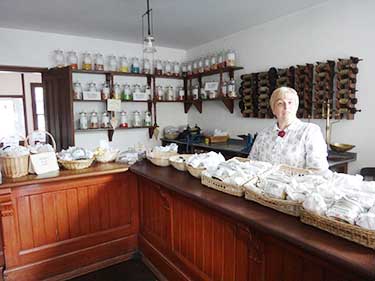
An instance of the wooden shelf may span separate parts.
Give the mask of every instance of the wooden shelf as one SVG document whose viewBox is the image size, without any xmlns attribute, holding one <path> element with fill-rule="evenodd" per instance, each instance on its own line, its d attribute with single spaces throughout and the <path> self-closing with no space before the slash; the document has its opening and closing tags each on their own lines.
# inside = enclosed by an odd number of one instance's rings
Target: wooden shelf
<svg viewBox="0 0 375 281">
<path fill-rule="evenodd" d="M 131 100 L 123 100 L 120 102 L 129 103 L 151 103 L 154 101 L 150 100 L 145 101 Z"/>
<path fill-rule="evenodd" d="M 81 100 L 73 99 L 73 102 L 99 102 L 103 103 L 107 101 L 105 100 Z"/>
<path fill-rule="evenodd" d="M 199 73 L 187 76 L 187 79 L 194 79 L 217 74 L 224 73 L 232 72 L 243 69 L 243 67 L 228 67 L 224 68 L 221 68 L 216 70 L 212 70 L 208 72 Z"/>
<path fill-rule="evenodd" d="M 155 100 L 154 103 L 183 103 L 187 101 L 181 101 L 177 100 L 175 101 L 161 100 Z"/>
<path fill-rule="evenodd" d="M 143 77 L 149 77 L 153 76 L 151 74 L 135 73 L 128 72 L 110 71 L 105 71 L 87 70 L 72 70 L 72 73 L 91 74 L 96 74 L 109 75 L 120 76 L 124 76 Z"/>
<path fill-rule="evenodd" d="M 154 78 L 160 78 L 169 79 L 184 80 L 184 77 L 182 76 L 177 76 L 179 77 L 174 76 L 162 75 L 153 75 Z"/>
</svg>

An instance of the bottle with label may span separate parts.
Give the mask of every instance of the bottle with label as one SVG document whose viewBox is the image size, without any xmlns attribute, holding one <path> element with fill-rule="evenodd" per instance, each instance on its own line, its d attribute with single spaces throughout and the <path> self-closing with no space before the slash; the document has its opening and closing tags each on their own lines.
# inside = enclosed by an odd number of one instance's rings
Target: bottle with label
<svg viewBox="0 0 375 281">
<path fill-rule="evenodd" d="M 80 115 L 79 123 L 79 127 L 81 130 L 85 130 L 88 129 L 88 123 L 87 116 L 85 112 L 81 112 Z"/>
<path fill-rule="evenodd" d="M 94 69 L 97 71 L 104 71 L 104 59 L 102 54 L 101 53 L 97 53 L 96 55 L 95 53 L 94 64 Z"/>
<path fill-rule="evenodd" d="M 67 61 L 69 65 L 70 65 L 73 70 L 79 69 L 78 68 L 78 59 L 77 55 L 75 51 L 70 51 L 68 52 Z"/>
<path fill-rule="evenodd" d="M 128 101 L 132 100 L 132 93 L 131 88 L 129 84 L 124 84 L 122 98 L 122 100 Z"/>
<path fill-rule="evenodd" d="M 121 88 L 119 84 L 117 83 L 115 83 L 113 87 L 112 98 L 115 99 L 121 99 Z"/>
<path fill-rule="evenodd" d="M 82 100 L 83 96 L 83 92 L 82 87 L 80 83 L 81 82 L 74 82 L 73 87 L 73 95 L 74 100 Z"/>
<path fill-rule="evenodd" d="M 152 125 L 152 120 L 151 113 L 150 111 L 146 111 L 145 113 L 144 126 L 147 126 L 148 127 Z"/>
<path fill-rule="evenodd" d="M 102 85 L 101 96 L 101 100 L 106 100 L 110 98 L 110 88 L 108 83 L 103 83 Z"/>
<path fill-rule="evenodd" d="M 101 128 L 108 128 L 110 127 L 110 123 L 109 123 L 110 121 L 108 112 L 103 112 L 102 115 L 101 124 Z"/>
<path fill-rule="evenodd" d="M 120 66 L 119 71 L 121 72 L 125 72 L 125 73 L 129 72 L 129 64 L 127 58 L 125 56 L 121 56 L 123 57 L 120 57 Z"/>
<path fill-rule="evenodd" d="M 91 114 L 90 120 L 90 124 L 89 128 L 92 129 L 98 129 L 99 127 L 98 115 L 97 114 L 94 110 Z"/>
<path fill-rule="evenodd" d="M 92 69 L 92 61 L 91 54 L 87 52 L 85 52 L 84 54 L 83 52 L 82 68 L 84 70 L 91 71 Z"/>
<path fill-rule="evenodd" d="M 127 113 L 124 111 L 122 111 L 120 115 L 120 128 L 128 128 L 128 122 Z"/>
</svg>

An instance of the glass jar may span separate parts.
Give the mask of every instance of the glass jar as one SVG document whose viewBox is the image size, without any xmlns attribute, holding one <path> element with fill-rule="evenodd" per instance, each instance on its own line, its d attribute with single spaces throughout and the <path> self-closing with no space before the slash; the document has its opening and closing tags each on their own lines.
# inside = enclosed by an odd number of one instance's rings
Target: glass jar
<svg viewBox="0 0 375 281">
<path fill-rule="evenodd" d="M 91 92 L 96 92 L 97 91 L 96 84 L 94 82 L 90 82 L 88 85 L 88 91 Z"/>
<path fill-rule="evenodd" d="M 92 69 L 92 61 L 91 54 L 87 52 L 83 53 L 82 65 L 82 69 L 85 70 L 91 71 Z"/>
<path fill-rule="evenodd" d="M 195 85 L 194 87 L 193 85 L 192 92 L 192 99 L 194 100 L 198 100 L 199 98 L 199 85 Z"/>
<path fill-rule="evenodd" d="M 228 84 L 226 81 L 222 83 L 221 90 L 223 97 L 226 97 L 227 95 L 227 84 Z"/>
<path fill-rule="evenodd" d="M 177 91 L 178 93 L 178 100 L 180 101 L 184 101 L 185 99 L 185 92 L 183 87 L 181 86 L 179 86 Z"/>
<path fill-rule="evenodd" d="M 78 68 L 78 59 L 77 55 L 75 51 L 69 51 L 67 57 L 68 66 L 69 64 L 73 70 L 79 69 Z"/>
<path fill-rule="evenodd" d="M 91 114 L 90 120 L 90 124 L 89 128 L 92 129 L 98 129 L 99 127 L 98 115 L 97 114 L 94 110 Z"/>
<path fill-rule="evenodd" d="M 173 67 L 173 74 L 175 77 L 179 77 L 180 76 L 181 66 L 180 68 L 180 63 L 178 62 L 174 62 Z"/>
<path fill-rule="evenodd" d="M 198 60 L 194 60 L 192 66 L 192 70 L 193 74 L 197 74 L 198 72 Z"/>
<path fill-rule="evenodd" d="M 187 65 L 187 75 L 192 75 L 193 73 L 193 63 L 192 62 L 188 62 Z"/>
<path fill-rule="evenodd" d="M 140 127 L 142 126 L 142 122 L 140 112 L 138 111 L 134 111 L 133 114 L 133 126 L 136 127 Z"/>
<path fill-rule="evenodd" d="M 217 62 L 218 68 L 225 68 L 225 61 L 223 51 L 220 51 L 217 56 Z"/>
<path fill-rule="evenodd" d="M 199 73 L 203 73 L 204 71 L 204 59 L 202 58 L 201 57 L 198 61 L 198 71 Z"/>
<path fill-rule="evenodd" d="M 226 54 L 226 67 L 234 67 L 236 63 L 235 61 L 236 59 L 235 51 L 233 50 L 228 50 Z"/>
<path fill-rule="evenodd" d="M 94 62 L 94 69 L 97 71 L 104 71 L 104 59 L 102 54 L 101 53 L 97 53 L 96 55 L 95 53 Z"/>
<path fill-rule="evenodd" d="M 166 100 L 170 101 L 174 101 L 175 99 L 175 95 L 173 86 L 170 86 L 170 85 L 166 87 L 165 96 L 166 96 Z"/>
<path fill-rule="evenodd" d="M 211 70 L 210 57 L 209 58 L 208 56 L 204 58 L 204 70 L 205 72 L 209 72 Z"/>
<path fill-rule="evenodd" d="M 149 111 L 145 111 L 144 126 L 150 127 L 151 125 L 152 127 L 152 121 L 151 112 Z"/>
<path fill-rule="evenodd" d="M 113 86 L 112 94 L 112 98 L 115 99 L 121 99 L 121 87 L 119 83 L 115 83 Z"/>
<path fill-rule="evenodd" d="M 156 60 L 155 65 L 155 75 L 162 75 L 163 73 L 163 66 L 161 60 Z"/>
<path fill-rule="evenodd" d="M 134 85 L 133 94 L 135 93 L 137 94 L 141 93 L 141 86 L 139 84 L 136 84 Z"/>
<path fill-rule="evenodd" d="M 112 55 L 109 55 L 108 58 L 108 70 L 111 71 L 117 71 L 118 67 L 117 59 L 116 56 Z"/>
<path fill-rule="evenodd" d="M 145 85 L 143 88 L 146 96 L 147 96 L 147 99 L 150 100 L 152 99 L 151 94 L 151 89 L 149 85 Z"/>
<path fill-rule="evenodd" d="M 123 110 L 120 114 L 120 123 L 119 127 L 122 128 L 128 128 L 128 120 L 127 113 L 124 111 Z"/>
<path fill-rule="evenodd" d="M 110 121 L 108 112 L 104 112 L 102 113 L 101 124 L 101 128 L 109 128 L 110 126 Z"/>
<path fill-rule="evenodd" d="M 54 59 L 56 67 L 63 67 L 65 66 L 64 61 L 64 54 L 62 50 L 55 50 L 54 53 Z"/>
<path fill-rule="evenodd" d="M 83 92 L 82 87 L 80 82 L 74 82 L 73 87 L 73 96 L 74 100 L 82 100 L 83 96 Z"/>
<path fill-rule="evenodd" d="M 110 98 L 110 88 L 108 83 L 104 83 L 102 84 L 101 95 L 101 100 L 106 100 Z"/>
<path fill-rule="evenodd" d="M 156 87 L 156 98 L 159 102 L 160 101 L 164 100 L 164 96 L 163 87 L 159 85 L 157 86 Z"/>
<path fill-rule="evenodd" d="M 164 74 L 168 76 L 171 76 L 172 74 L 172 65 L 170 61 L 166 61 L 165 64 L 165 69 L 164 67 L 165 71 L 165 72 Z"/>
<path fill-rule="evenodd" d="M 140 73 L 140 68 L 139 59 L 137 57 L 133 57 L 132 60 L 131 72 L 134 73 Z"/>
<path fill-rule="evenodd" d="M 237 96 L 235 88 L 235 81 L 236 80 L 232 79 L 228 82 L 228 85 L 227 96 L 231 98 L 236 98 Z"/>
<path fill-rule="evenodd" d="M 81 112 L 80 114 L 79 123 L 79 128 L 83 130 L 89 129 L 88 128 L 88 123 L 87 116 L 85 112 Z"/>
<path fill-rule="evenodd" d="M 217 70 L 218 68 L 217 62 L 217 58 L 216 55 L 212 55 L 210 61 L 211 66 L 210 64 L 211 71 L 212 70 Z"/>
<path fill-rule="evenodd" d="M 121 56 L 123 57 L 120 57 L 120 64 L 119 71 L 121 72 L 125 72 L 125 73 L 129 72 L 129 64 L 127 58 L 125 56 Z"/>
<path fill-rule="evenodd" d="M 150 74 L 151 72 L 151 67 L 149 59 L 144 59 L 143 64 L 143 74 Z"/>
<path fill-rule="evenodd" d="M 183 63 L 181 67 L 182 71 L 180 72 L 182 72 L 182 76 L 184 76 L 184 78 L 187 74 L 187 64 L 185 63 Z"/>
<path fill-rule="evenodd" d="M 124 84 L 123 90 L 122 99 L 123 100 L 127 101 L 132 100 L 132 93 L 131 88 L 129 84 Z"/>
<path fill-rule="evenodd" d="M 204 100 L 208 99 L 208 93 L 210 94 L 211 92 L 204 91 L 206 90 L 202 87 L 200 93 L 200 97 L 203 101 Z M 209 98 L 211 99 L 215 98 L 214 97 L 213 98 L 211 94 Z"/>
</svg>

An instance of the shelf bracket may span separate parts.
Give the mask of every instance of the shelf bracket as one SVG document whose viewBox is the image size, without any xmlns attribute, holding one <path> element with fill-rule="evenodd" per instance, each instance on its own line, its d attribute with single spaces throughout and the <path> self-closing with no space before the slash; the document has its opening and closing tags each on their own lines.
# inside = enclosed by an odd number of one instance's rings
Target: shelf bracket
<svg viewBox="0 0 375 281">
<path fill-rule="evenodd" d="M 235 112 L 234 111 L 234 99 L 224 98 L 222 100 L 224 104 L 230 112 L 231 113 Z"/>
<path fill-rule="evenodd" d="M 108 138 L 111 143 L 113 138 L 113 137 L 115 129 L 114 131 L 114 129 L 110 129 L 106 132 L 108 132 Z"/>
<path fill-rule="evenodd" d="M 193 100 L 192 102 L 193 104 L 199 112 L 200 113 L 202 113 L 202 100 Z"/>
<path fill-rule="evenodd" d="M 185 101 L 184 104 L 184 112 L 187 113 L 188 113 L 189 110 L 192 104 L 191 102 Z"/>
</svg>

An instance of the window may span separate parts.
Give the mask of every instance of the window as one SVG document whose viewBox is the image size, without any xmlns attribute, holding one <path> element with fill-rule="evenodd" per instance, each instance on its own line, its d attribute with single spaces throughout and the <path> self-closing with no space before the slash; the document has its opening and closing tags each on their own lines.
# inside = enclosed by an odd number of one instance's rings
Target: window
<svg viewBox="0 0 375 281">
<path fill-rule="evenodd" d="M 43 88 L 41 83 L 31 83 L 31 90 L 32 102 L 33 114 L 34 126 L 34 130 L 40 130 L 45 131 L 45 121 L 44 100 L 44 95 Z"/>
<path fill-rule="evenodd" d="M 23 98 L 19 97 L 0 97 L 0 140 L 4 138 L 15 136 L 22 137 L 26 135 L 25 123 Z"/>
</svg>

